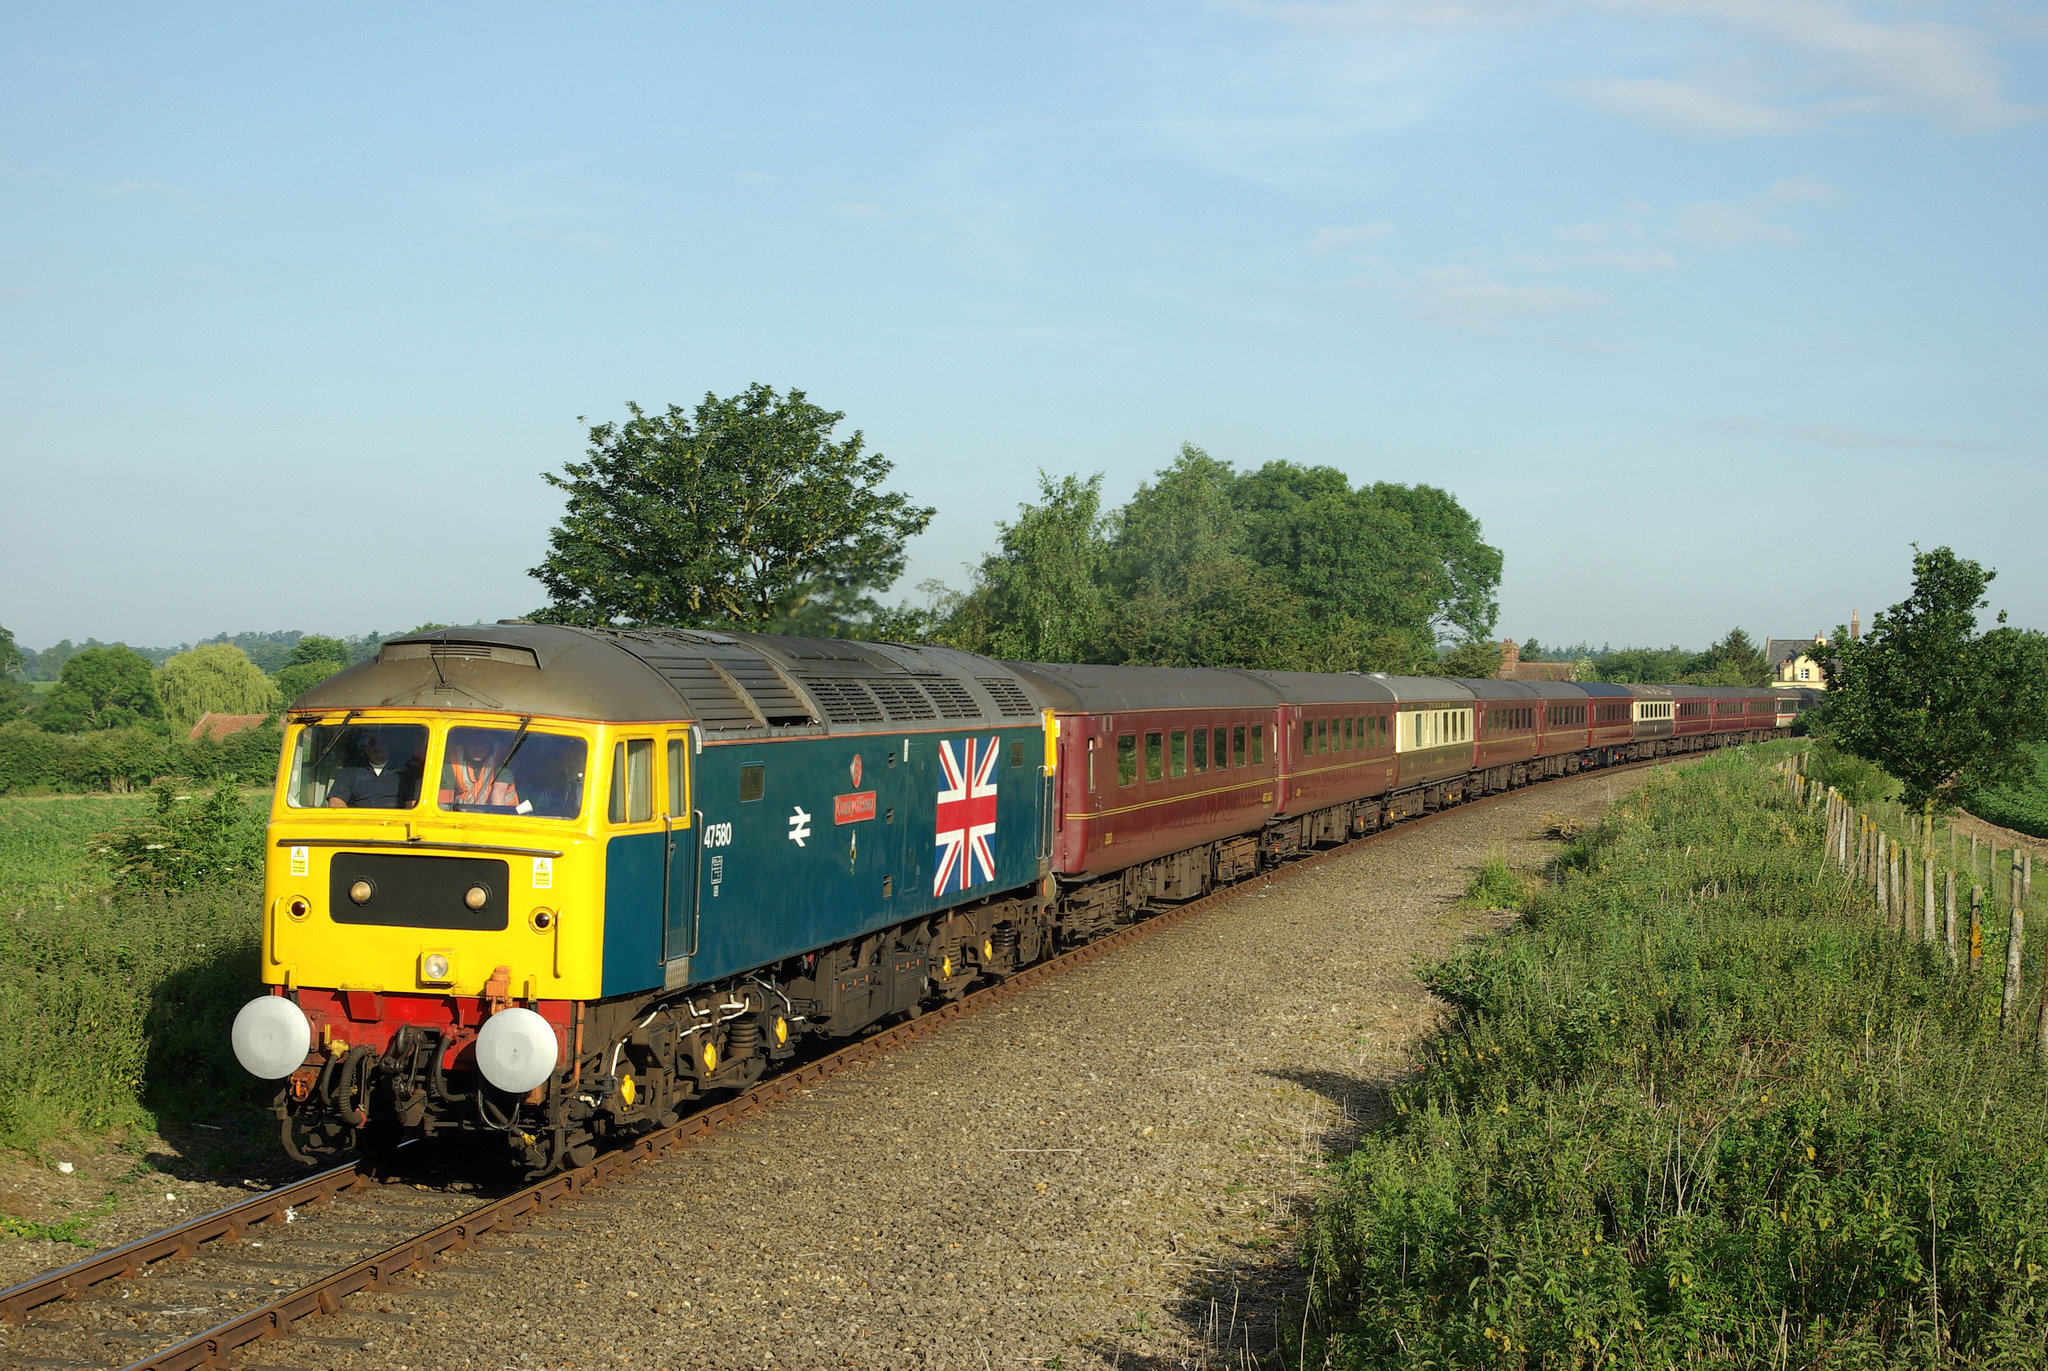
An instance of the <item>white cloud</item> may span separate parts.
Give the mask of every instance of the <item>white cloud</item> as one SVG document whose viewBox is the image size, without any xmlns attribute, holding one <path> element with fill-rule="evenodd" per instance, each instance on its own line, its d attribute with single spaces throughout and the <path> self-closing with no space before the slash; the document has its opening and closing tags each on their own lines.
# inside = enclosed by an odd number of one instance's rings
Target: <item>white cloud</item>
<svg viewBox="0 0 2048 1371">
<path fill-rule="evenodd" d="M 160 181 L 143 182 L 132 178 L 95 187 L 95 193 L 106 198 L 155 200 L 169 205 L 187 214 L 198 215 L 205 213 L 195 198 L 182 188 Z"/>
<path fill-rule="evenodd" d="M 1523 21 L 1545 6 L 1542 0 L 1340 0 L 1336 3 L 1263 3 L 1247 0 L 1229 7 L 1256 16 L 1273 18 L 1302 27 L 1359 27 L 1445 29 L 1489 26 Z"/>
<path fill-rule="evenodd" d="M 1686 207 L 1676 215 L 1676 227 L 1679 234 L 1689 241 L 1715 247 L 1736 247 L 1754 240 L 1788 244 L 1799 242 L 1799 236 L 1790 226 L 1765 220 L 1751 210 L 1739 205 L 1720 203 L 1703 203 Z"/>
<path fill-rule="evenodd" d="M 1565 286 L 1545 285 L 1519 285 L 1499 280 L 1473 267 L 1446 266 L 1423 269 L 1412 294 L 1419 304 L 1437 321 L 1461 327 L 1488 328 L 1508 317 L 1556 313 L 1585 308 L 1602 302 L 1602 297 Z"/>
<path fill-rule="evenodd" d="M 1353 227 L 1328 227 L 1319 231 L 1305 246 L 1311 253 L 1322 255 L 1384 238 L 1391 234 L 1394 226 L 1392 221 L 1377 221 Z"/>
<path fill-rule="evenodd" d="M 620 243 L 619 237 L 590 230 L 560 231 L 544 227 L 524 229 L 521 236 L 526 239 L 535 241 L 552 242 L 594 253 L 608 252 Z"/>
<path fill-rule="evenodd" d="M 1957 25 L 1922 21 L 1881 22 L 1863 17 L 1848 0 L 1591 0 L 1604 9 L 1713 24 L 1779 50 L 1770 56 L 1804 57 L 1804 68 L 1780 78 L 1775 87 L 1759 87 L 1747 79 L 1747 68 L 1689 80 L 1642 78 L 1590 82 L 1579 87 L 1588 97 L 1628 114 L 1683 131 L 1734 135 L 1794 132 L 1856 112 L 1920 115 L 1952 130 L 1995 130 L 2039 116 L 2041 110 L 2009 101 L 1987 34 Z"/>
<path fill-rule="evenodd" d="M 1804 175 L 1781 179 L 1776 182 L 1766 194 L 1763 200 L 1772 205 L 1804 203 L 1839 204 L 1847 197 L 1837 187 Z"/>
<path fill-rule="evenodd" d="M 1817 119 L 1810 113 L 1779 108 L 1710 89 L 1700 84 L 1657 78 L 1618 78 L 1577 83 L 1573 89 L 1588 99 L 1615 112 L 1640 119 L 1675 132 L 1720 135 L 1750 135 L 1788 133 L 1812 127 Z"/>
</svg>

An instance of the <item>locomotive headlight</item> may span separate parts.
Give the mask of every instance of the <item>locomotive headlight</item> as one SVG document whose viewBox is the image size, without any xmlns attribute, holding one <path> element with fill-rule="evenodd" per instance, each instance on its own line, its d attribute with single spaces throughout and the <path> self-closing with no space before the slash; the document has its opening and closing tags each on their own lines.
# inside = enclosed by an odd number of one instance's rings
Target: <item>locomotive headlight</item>
<svg viewBox="0 0 2048 1371">
<path fill-rule="evenodd" d="M 231 1029 L 231 1043 L 237 1059 L 252 1075 L 265 1080 L 283 1079 L 301 1066 L 312 1046 L 310 1021 L 292 1000 L 279 996 L 264 996 L 248 1002 L 238 1014 Z"/>
<path fill-rule="evenodd" d="M 348 894 L 352 902 L 358 905 L 363 905 L 369 903 L 375 892 L 375 885 L 369 880 L 365 878 L 354 881 L 349 888 Z"/>
<path fill-rule="evenodd" d="M 420 964 L 420 978 L 422 982 L 432 984 L 447 984 L 453 981 L 453 968 L 451 955 L 444 950 L 422 953 Z"/>
<path fill-rule="evenodd" d="M 478 1069 L 493 1086 L 508 1093 L 523 1094 L 546 1082 L 556 1069 L 561 1051 L 553 1030 L 537 1012 L 521 1007 L 510 1007 L 490 1016 L 481 1028 L 474 1048 Z"/>
</svg>

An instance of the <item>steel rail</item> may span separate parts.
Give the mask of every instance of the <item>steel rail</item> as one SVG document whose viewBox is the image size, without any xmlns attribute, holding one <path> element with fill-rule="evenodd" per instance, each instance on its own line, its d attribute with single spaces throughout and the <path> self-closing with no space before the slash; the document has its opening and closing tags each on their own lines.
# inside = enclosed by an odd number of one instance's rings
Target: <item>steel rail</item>
<svg viewBox="0 0 2048 1371">
<path fill-rule="evenodd" d="M 220 1240 L 239 1241 L 243 1232 L 260 1224 L 284 1222 L 288 1209 L 322 1203 L 350 1190 L 376 1184 L 371 1178 L 359 1172 L 357 1163 L 348 1163 L 293 1183 L 255 1194 L 247 1199 L 0 1291 L 0 1319 L 12 1324 L 22 1323 L 28 1312 L 51 1301 L 72 1298 L 103 1281 L 130 1275 L 140 1268 L 168 1258 L 192 1256 L 201 1245 Z"/>
<path fill-rule="evenodd" d="M 886 1054 L 954 1020 L 1010 998 L 1039 983 L 1225 903 L 1255 886 L 1275 884 L 1396 834 L 1406 834 L 1522 795 L 1553 782 L 1628 772 L 1684 759 L 1667 757 L 1617 764 L 1539 781 L 1519 789 L 1481 796 L 1350 839 L 1159 913 L 831 1053 L 768 1078 L 744 1092 L 604 1154 L 586 1166 L 563 1172 L 495 1201 L 129 1365 L 122 1371 L 185 1371 L 226 1364 L 236 1351 L 265 1338 L 287 1334 L 298 1319 L 337 1312 L 348 1295 L 387 1288 L 389 1279 L 467 1245 L 486 1233 L 511 1230 L 518 1222 L 570 1203 L 636 1167 L 708 1136 L 800 1090 L 810 1088 L 854 1064 Z M 174 1240 L 189 1224 L 106 1255 L 107 1262 L 131 1248 Z M 355 1172 L 352 1166 L 335 1169 L 300 1185 Z M 240 1205 L 219 1212 L 224 1215 L 245 1209 Z M 50 1281 L 77 1267 L 44 1278 Z"/>
</svg>

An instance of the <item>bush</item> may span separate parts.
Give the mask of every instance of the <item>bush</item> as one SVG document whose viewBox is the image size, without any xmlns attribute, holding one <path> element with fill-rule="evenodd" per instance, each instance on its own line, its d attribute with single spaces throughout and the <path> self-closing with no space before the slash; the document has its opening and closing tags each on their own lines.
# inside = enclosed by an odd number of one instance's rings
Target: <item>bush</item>
<svg viewBox="0 0 2048 1371">
<path fill-rule="evenodd" d="M 202 884 L 227 882 L 261 876 L 266 815 L 246 805 L 230 781 L 222 781 L 205 797 L 181 794 L 170 781 L 160 781 L 154 789 L 155 809 L 151 819 L 131 829 L 103 836 L 100 845 L 118 883 L 138 889 L 189 890 Z"/>
<path fill-rule="evenodd" d="M 1457 1011 L 1412 1078 L 1392 1091 L 1392 1120 L 1339 1165 L 1337 1185 L 1316 1214 L 1304 1255 L 1325 1328 L 1310 1363 L 1339 1367 L 1543 1367 L 2040 1365 L 2048 1324 L 2048 1081 L 2016 1036 L 1999 1028 L 1997 977 L 1952 974 L 1939 953 L 1877 927 L 1867 901 L 1819 858 L 1819 817 L 1786 806 L 1779 781 L 1738 755 L 1659 775 L 1570 850 L 1562 883 L 1538 895 L 1518 931 L 1470 947 L 1428 972 L 1428 984 Z M 2039 987 L 2019 1017 L 2031 1031 Z"/>
<path fill-rule="evenodd" d="M 281 749 L 281 730 L 273 723 L 234 734 L 223 741 L 178 738 L 160 730 L 138 727 L 120 728 L 80 734 L 59 734 L 42 731 L 32 721 L 20 720 L 0 726 L 0 795 L 97 790 L 126 790 L 170 774 L 211 781 L 232 777 L 249 783 L 266 784 L 276 775 Z"/>
<path fill-rule="evenodd" d="M 178 892 L 89 895 L 77 902 L 19 910 L 0 920 L 0 1145 L 31 1149 L 52 1137 L 124 1126 L 150 1126 L 156 1114 L 211 1116 L 256 1101 L 263 1092 L 235 1062 L 228 1039 L 233 1016 L 258 987 L 260 886 L 239 882 Z"/>
</svg>

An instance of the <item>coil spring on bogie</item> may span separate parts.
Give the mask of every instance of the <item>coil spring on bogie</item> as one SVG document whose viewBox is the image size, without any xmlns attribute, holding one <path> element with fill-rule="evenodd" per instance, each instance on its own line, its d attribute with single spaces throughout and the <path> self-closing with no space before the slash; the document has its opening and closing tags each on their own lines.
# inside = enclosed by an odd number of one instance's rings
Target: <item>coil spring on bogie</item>
<svg viewBox="0 0 2048 1371">
<path fill-rule="evenodd" d="M 1020 931 L 1015 924 L 1006 923 L 997 929 L 994 936 L 994 944 L 998 961 L 1014 962 L 1018 959 L 1021 939 Z"/>
<path fill-rule="evenodd" d="M 740 1060 L 752 1055 L 758 1050 L 762 1035 L 761 1025 L 756 1019 L 744 1018 L 736 1021 L 729 1026 L 727 1034 L 727 1057 L 733 1060 Z"/>
</svg>

